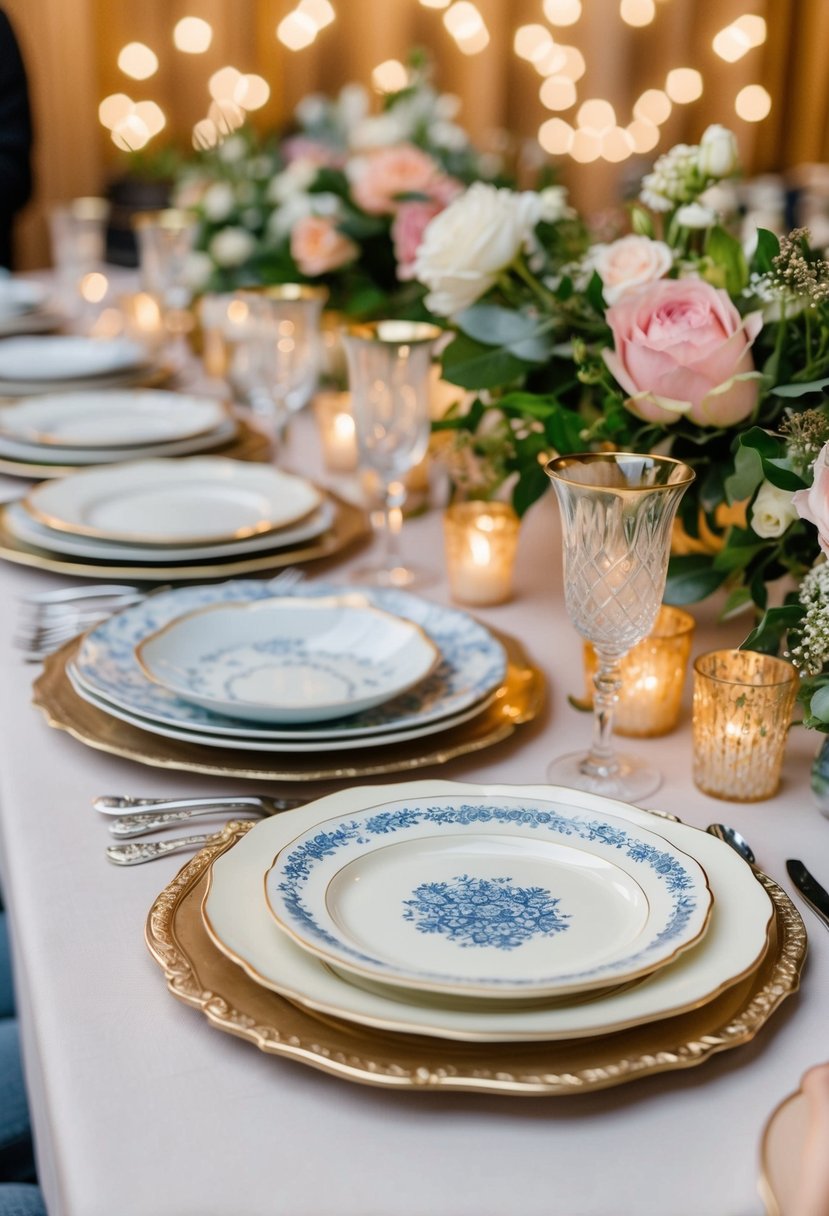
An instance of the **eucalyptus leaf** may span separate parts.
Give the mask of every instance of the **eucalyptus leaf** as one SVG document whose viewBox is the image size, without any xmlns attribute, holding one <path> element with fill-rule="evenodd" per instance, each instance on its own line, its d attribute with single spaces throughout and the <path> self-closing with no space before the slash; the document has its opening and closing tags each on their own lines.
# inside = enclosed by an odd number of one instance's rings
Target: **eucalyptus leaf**
<svg viewBox="0 0 829 1216">
<path fill-rule="evenodd" d="M 775 396 L 783 397 L 787 399 L 796 398 L 812 393 L 820 391 L 829 386 L 829 376 L 819 380 L 801 384 L 797 383 L 776 387 L 773 391 Z"/>
<path fill-rule="evenodd" d="M 490 346 L 507 346 L 534 336 L 538 328 L 538 319 L 524 313 L 489 304 L 478 304 L 461 312 L 455 319 L 458 328 L 469 337 Z"/>
<path fill-rule="evenodd" d="M 825 723 L 829 720 L 829 685 L 825 685 L 817 689 L 812 697 L 809 705 L 809 709 L 812 716 Z"/>
<path fill-rule="evenodd" d="M 694 603 L 706 598 L 721 586 L 726 577 L 726 573 L 715 569 L 711 557 L 705 554 L 673 556 L 669 563 L 664 599 L 667 604 L 680 605 Z"/>
<path fill-rule="evenodd" d="M 748 267 L 741 243 L 721 226 L 717 225 L 708 230 L 705 243 L 705 253 L 724 271 L 726 288 L 732 296 L 739 295 L 748 282 Z"/>
<path fill-rule="evenodd" d="M 490 389 L 507 384 L 525 375 L 532 366 L 504 348 L 493 348 L 477 342 L 462 334 L 456 336 L 443 353 L 442 364 L 444 379 L 467 389 Z"/>
<path fill-rule="evenodd" d="M 769 272 L 773 267 L 773 259 L 779 254 L 780 246 L 778 237 L 772 231 L 762 228 L 757 228 L 757 243 L 751 264 L 753 270 L 761 274 Z"/>
<path fill-rule="evenodd" d="M 777 654 L 783 638 L 789 629 L 795 628 L 803 618 L 804 610 L 800 604 L 790 604 L 768 609 L 758 624 L 741 644 L 740 649 L 753 650 L 769 654 Z"/>
</svg>

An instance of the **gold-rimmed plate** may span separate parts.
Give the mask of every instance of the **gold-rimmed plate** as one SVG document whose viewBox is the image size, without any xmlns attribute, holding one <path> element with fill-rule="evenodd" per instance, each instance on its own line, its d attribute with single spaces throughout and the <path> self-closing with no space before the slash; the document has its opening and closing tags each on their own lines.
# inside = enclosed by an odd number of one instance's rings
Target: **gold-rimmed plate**
<svg viewBox="0 0 829 1216">
<path fill-rule="evenodd" d="M 442 764 L 456 757 L 491 747 L 512 735 L 518 726 L 537 717 L 543 702 L 544 680 L 518 641 L 493 630 L 507 651 L 508 663 L 506 679 L 492 701 L 480 714 L 439 734 L 360 751 L 353 755 L 286 755 L 205 747 L 152 734 L 118 719 L 83 700 L 73 689 L 65 668 L 76 658 L 82 639 L 76 639 L 45 660 L 43 672 L 34 685 L 33 701 L 54 728 L 63 729 L 88 746 L 151 766 L 249 780 L 299 782 L 339 780 L 407 771 Z"/>
<path fill-rule="evenodd" d="M 257 984 L 212 944 L 199 914 L 211 864 L 248 831 L 251 824 L 231 823 L 185 866 L 152 904 L 144 933 L 151 953 L 163 970 L 172 995 L 201 1011 L 213 1027 L 249 1041 L 266 1053 L 282 1056 L 347 1080 L 386 1089 L 460 1091 L 519 1096 L 565 1096 L 607 1088 L 651 1074 L 697 1066 L 719 1052 L 747 1043 L 763 1028 L 782 1001 L 796 990 L 805 953 L 805 933 L 801 918 L 782 889 L 764 874 L 756 874 L 775 906 L 769 948 L 757 968 L 715 999 L 688 1013 L 607 1036 L 575 1040 L 514 1044 L 465 1044 L 368 1029 L 313 1014 Z"/>
</svg>

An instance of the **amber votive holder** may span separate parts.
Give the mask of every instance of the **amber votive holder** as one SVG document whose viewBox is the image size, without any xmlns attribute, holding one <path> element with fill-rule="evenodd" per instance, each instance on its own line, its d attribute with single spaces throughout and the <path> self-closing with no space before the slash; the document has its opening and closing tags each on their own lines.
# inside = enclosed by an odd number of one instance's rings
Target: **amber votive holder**
<svg viewBox="0 0 829 1216">
<path fill-rule="evenodd" d="M 712 796 L 738 802 L 752 802 L 772 797 L 778 788 L 786 741 L 798 689 L 798 675 L 793 665 L 775 657 L 748 650 L 717 650 L 700 656 L 694 663 L 693 738 L 693 779 L 699 789 Z"/>
<path fill-rule="evenodd" d="M 680 713 L 683 691 L 695 625 L 695 620 L 690 614 L 676 607 L 662 605 L 651 633 L 627 653 L 621 661 L 622 682 L 614 715 L 614 732 L 627 737 L 654 737 L 668 734 L 676 728 Z M 593 679 L 597 665 L 595 650 L 587 641 L 584 646 L 584 667 L 587 703 L 592 705 Z"/>
<path fill-rule="evenodd" d="M 326 469 L 331 472 L 352 472 L 357 468 L 358 454 L 355 423 L 351 407 L 351 396 L 349 392 L 339 391 L 320 391 L 314 396 L 313 409 Z"/>
<path fill-rule="evenodd" d="M 519 517 L 510 505 L 500 502 L 472 501 L 450 505 L 444 513 L 444 529 L 448 580 L 453 600 L 470 605 L 492 605 L 505 602 L 512 597 L 513 573 L 520 523 Z"/>
</svg>

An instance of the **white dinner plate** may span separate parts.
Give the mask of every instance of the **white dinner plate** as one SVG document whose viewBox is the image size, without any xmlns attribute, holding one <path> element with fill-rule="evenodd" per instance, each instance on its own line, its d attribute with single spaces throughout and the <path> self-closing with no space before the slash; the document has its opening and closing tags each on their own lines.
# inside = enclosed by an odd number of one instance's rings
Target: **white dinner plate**
<svg viewBox="0 0 829 1216">
<path fill-rule="evenodd" d="M 503 647 L 486 628 L 464 612 L 430 602 L 396 589 L 354 588 L 373 605 L 420 625 L 441 652 L 441 663 L 421 684 L 386 704 L 325 725 L 278 730 L 246 724 L 181 700 L 146 678 L 133 653 L 142 639 L 185 613 L 207 605 L 273 598 L 272 588 L 258 580 L 235 580 L 216 585 L 188 587 L 160 593 L 115 615 L 91 631 L 81 644 L 75 663 L 78 681 L 84 688 L 112 706 L 174 729 L 190 729 L 203 734 L 264 740 L 349 739 L 412 730 L 440 722 L 468 710 L 482 710 L 486 699 L 496 692 L 507 674 L 507 658 Z M 342 590 L 333 584 L 318 583 L 280 591 L 280 596 L 327 596 Z"/>
<path fill-rule="evenodd" d="M 132 448 L 78 448 L 66 449 L 22 443 L 0 436 L 0 458 L 8 459 L 42 466 L 46 476 L 50 466 L 83 468 L 90 465 L 119 464 L 132 460 L 191 455 L 209 452 L 232 441 L 237 434 L 238 426 L 233 417 L 226 417 L 214 430 L 193 438 Z"/>
<path fill-rule="evenodd" d="M 48 296 L 48 289 L 41 284 L 4 275 L 0 279 L 0 322 L 5 322 L 35 311 L 44 305 Z"/>
<path fill-rule="evenodd" d="M 441 660 L 437 647 L 415 623 L 380 610 L 354 594 L 321 598 L 299 597 L 203 607 L 183 615 L 142 640 L 136 647 L 136 659 L 148 678 L 180 697 L 215 712 L 253 722 L 294 724 L 319 722 L 349 716 L 391 700 L 423 680 Z"/>
<path fill-rule="evenodd" d="M 369 736 L 355 735 L 323 739 L 309 735 L 314 726 L 307 726 L 305 737 L 277 740 L 240 734 L 213 734 L 161 725 L 157 722 L 129 712 L 92 693 L 78 677 L 77 669 L 71 663 L 67 668 L 67 674 L 74 689 L 81 698 L 109 715 L 147 732 L 182 742 L 194 743 L 209 749 L 244 751 L 279 754 L 290 753 L 313 754 L 319 753 L 373 749 L 389 745 L 399 744 L 447 731 L 482 713 L 492 701 L 493 697 L 487 698 L 464 711 L 424 726 L 395 730 L 393 722 L 389 722 L 386 730 Z M 340 719 L 346 726 L 351 719 Z M 295 732 L 303 728 L 295 727 Z"/>
<path fill-rule="evenodd" d="M 45 335 L 10 338 L 0 344 L 0 379 L 7 381 L 63 381 L 122 372 L 138 367 L 147 361 L 147 350 L 138 343 L 126 338 L 93 338 L 59 335 Z"/>
<path fill-rule="evenodd" d="M 698 863 L 657 835 L 603 812 L 566 810 L 560 803 L 525 797 L 477 796 L 465 794 L 390 801 L 312 826 L 279 852 L 265 879 L 266 900 L 277 922 L 305 949 L 344 970 L 395 986 L 456 996 L 555 997 L 626 982 L 655 970 L 694 944 L 705 931 L 712 901 L 706 877 Z"/>
<path fill-rule="evenodd" d="M 298 524 L 271 533 L 218 544 L 179 547 L 165 546 L 155 549 L 149 546 L 121 545 L 92 538 L 77 537 L 51 529 L 32 518 L 18 502 L 7 506 L 5 517 L 7 527 L 19 540 L 49 552 L 105 562 L 150 562 L 155 565 L 213 558 L 233 557 L 262 552 L 273 552 L 304 542 L 322 534 L 332 525 L 336 511 L 329 500 L 324 500 L 319 508 Z"/>
<path fill-rule="evenodd" d="M 228 419 L 226 404 L 215 399 L 160 390 L 107 390 L 85 393 L 56 393 L 22 401 L 0 409 L 0 438 L 33 448 L 56 449 L 55 461 L 67 451 L 96 449 L 121 450 L 165 444 L 207 435 Z"/>
<path fill-rule="evenodd" d="M 773 908 L 767 893 L 735 851 L 713 837 L 683 824 L 665 821 L 630 806 L 579 791 L 549 786 L 497 786 L 422 780 L 417 782 L 342 790 L 303 807 L 259 822 L 238 843 L 214 862 L 204 906 L 205 925 L 216 945 L 254 980 L 297 1003 L 324 1014 L 384 1030 L 472 1041 L 511 1042 L 566 1039 L 604 1034 L 667 1017 L 705 1003 L 752 971 L 766 951 Z M 714 900 L 709 929 L 698 945 L 635 985 L 599 995 L 588 1001 L 510 1009 L 492 1000 L 460 1009 L 403 989 L 383 991 L 348 983 L 318 958 L 301 948 L 275 923 L 262 896 L 262 878 L 276 855 L 300 833 L 336 815 L 346 817 L 382 800 L 420 799 L 444 795 L 459 797 L 519 797 L 557 802 L 564 810 L 607 813 L 655 833 L 697 860 L 708 876 Z"/>
<path fill-rule="evenodd" d="M 37 485 L 21 503 L 32 517 L 52 529 L 105 540 L 153 546 L 202 544 L 228 542 L 275 531 L 306 518 L 323 501 L 320 491 L 305 479 L 269 467 L 216 456 L 169 461 L 160 459 L 79 471 L 64 478 Z"/>
</svg>

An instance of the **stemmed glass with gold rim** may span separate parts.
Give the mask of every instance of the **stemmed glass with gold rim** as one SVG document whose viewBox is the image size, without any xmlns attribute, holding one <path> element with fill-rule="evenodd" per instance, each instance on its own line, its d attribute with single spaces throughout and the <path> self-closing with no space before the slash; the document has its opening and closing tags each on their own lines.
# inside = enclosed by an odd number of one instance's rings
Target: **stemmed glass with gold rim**
<svg viewBox="0 0 829 1216">
<path fill-rule="evenodd" d="M 595 677 L 593 744 L 587 754 L 568 754 L 554 761 L 547 770 L 550 781 L 630 801 L 650 795 L 661 785 L 661 773 L 639 759 L 613 751 L 613 712 L 621 684 L 620 659 L 652 630 L 664 593 L 673 521 L 679 502 L 696 475 L 690 467 L 673 458 L 632 453 L 585 453 L 558 457 L 545 466 L 557 494 L 562 519 L 565 602 L 570 619 L 578 632 L 594 646 L 598 662 Z"/>
</svg>

